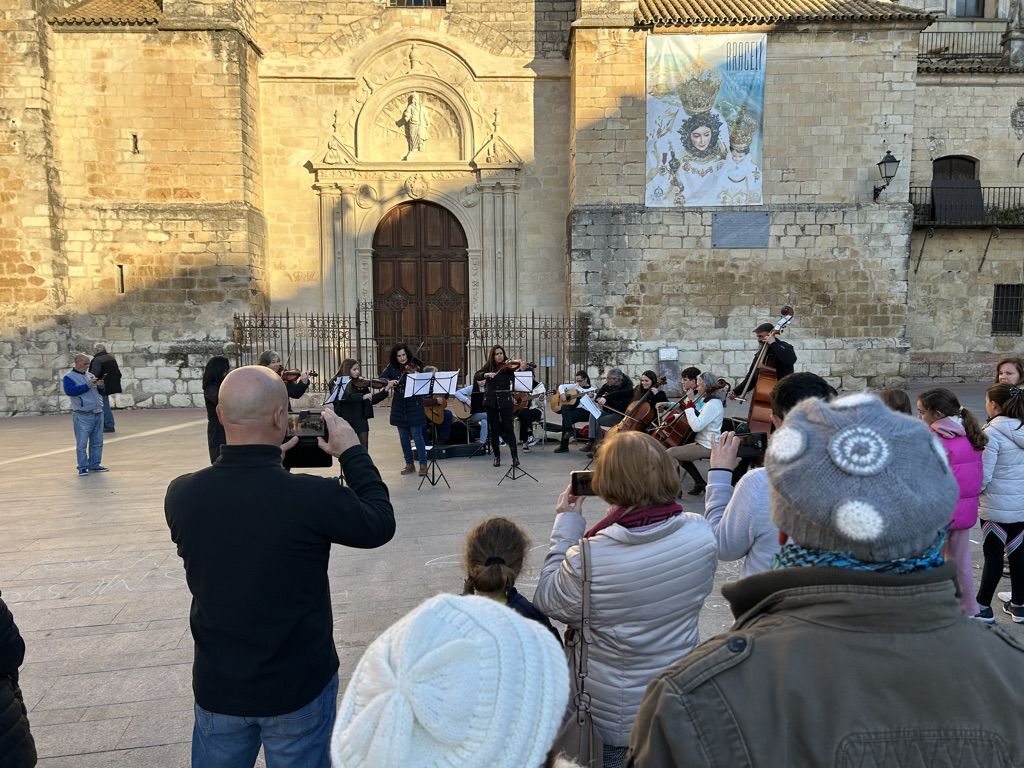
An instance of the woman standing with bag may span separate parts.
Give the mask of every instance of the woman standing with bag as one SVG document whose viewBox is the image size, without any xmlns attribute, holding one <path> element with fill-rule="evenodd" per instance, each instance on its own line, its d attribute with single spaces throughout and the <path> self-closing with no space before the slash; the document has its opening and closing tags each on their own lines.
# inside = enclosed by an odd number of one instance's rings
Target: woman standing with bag
<svg viewBox="0 0 1024 768">
<path fill-rule="evenodd" d="M 604 517 L 588 529 L 582 514 L 582 497 L 572 496 L 568 487 L 558 499 L 549 549 L 534 597 L 534 605 L 548 616 L 578 630 L 585 621 L 589 625 L 588 673 L 583 683 L 590 698 L 593 721 L 604 741 L 604 768 L 622 766 L 631 729 L 646 686 L 656 674 L 699 644 L 698 616 L 712 587 L 716 563 L 716 544 L 709 524 L 699 515 L 684 513 L 676 499 L 681 489 L 676 464 L 659 443 L 644 433 L 628 432 L 610 437 L 598 452 L 593 471 L 593 491 L 611 505 Z M 587 547 L 592 567 L 588 617 L 584 620 L 584 574 L 581 548 Z"/>
</svg>

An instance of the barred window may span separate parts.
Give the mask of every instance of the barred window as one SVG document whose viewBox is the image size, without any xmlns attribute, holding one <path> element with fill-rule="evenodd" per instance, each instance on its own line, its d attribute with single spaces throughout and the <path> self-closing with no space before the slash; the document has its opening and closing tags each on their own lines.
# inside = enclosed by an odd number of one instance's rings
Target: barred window
<svg viewBox="0 0 1024 768">
<path fill-rule="evenodd" d="M 446 0 L 388 0 L 388 7 L 446 7 Z"/>
<path fill-rule="evenodd" d="M 994 293 L 992 319 L 992 335 L 1001 335 L 1022 336 L 1022 319 L 1024 319 L 1024 284 L 1003 284 L 994 286 Z"/>
</svg>

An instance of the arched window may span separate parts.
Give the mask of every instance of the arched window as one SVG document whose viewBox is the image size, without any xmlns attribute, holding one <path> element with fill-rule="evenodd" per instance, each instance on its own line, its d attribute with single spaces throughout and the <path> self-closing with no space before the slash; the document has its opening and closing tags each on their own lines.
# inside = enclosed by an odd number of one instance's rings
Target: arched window
<svg viewBox="0 0 1024 768">
<path fill-rule="evenodd" d="M 965 156 L 947 156 L 933 160 L 933 180 L 978 180 L 978 164 L 976 160 Z"/>
</svg>

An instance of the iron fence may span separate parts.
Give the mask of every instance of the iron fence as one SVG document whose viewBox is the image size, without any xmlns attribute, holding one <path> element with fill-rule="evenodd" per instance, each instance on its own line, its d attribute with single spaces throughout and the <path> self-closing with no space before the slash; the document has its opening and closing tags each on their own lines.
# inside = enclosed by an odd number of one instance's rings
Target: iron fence
<svg viewBox="0 0 1024 768">
<path fill-rule="evenodd" d="M 961 58 L 998 57 L 1002 55 L 1001 32 L 927 32 L 920 34 L 919 57 Z"/>
<path fill-rule="evenodd" d="M 280 354 L 285 367 L 316 371 L 320 374 L 310 387 L 323 393 L 345 357 L 362 361 L 364 375 L 373 374 L 387 366 L 387 353 L 394 344 L 406 343 L 426 362 L 444 369 L 461 371 L 460 381 L 464 381 L 482 366 L 491 347 L 497 344 L 503 346 L 510 357 L 525 357 L 538 365 L 537 375 L 550 389 L 558 384 L 572 381 L 575 370 L 587 368 L 590 328 L 586 314 L 564 316 L 531 314 L 514 316 L 474 315 L 460 334 L 421 338 L 414 335 L 375 334 L 375 327 L 390 325 L 374 319 L 389 316 L 393 307 L 361 304 L 352 314 L 291 313 L 287 308 L 282 314 L 235 314 L 233 326 L 236 365 L 254 364 L 262 352 L 272 350 Z"/>
<path fill-rule="evenodd" d="M 933 187 L 910 187 L 910 201 L 914 209 L 914 223 L 918 225 L 939 226 L 1024 226 L 1024 187 L 980 187 L 968 184 L 960 188 L 953 185 L 937 189 L 941 197 L 935 196 Z"/>
</svg>

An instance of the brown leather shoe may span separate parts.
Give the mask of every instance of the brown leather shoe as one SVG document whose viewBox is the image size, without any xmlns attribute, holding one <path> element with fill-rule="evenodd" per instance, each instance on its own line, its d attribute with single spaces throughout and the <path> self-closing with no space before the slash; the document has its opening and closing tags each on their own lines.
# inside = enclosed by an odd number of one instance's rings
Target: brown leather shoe
<svg viewBox="0 0 1024 768">
<path fill-rule="evenodd" d="M 407 464 L 400 472 L 401 475 L 406 475 L 411 474 L 415 472 L 415 467 L 411 464 Z"/>
<path fill-rule="evenodd" d="M 418 472 L 419 476 L 426 476 L 428 473 L 428 465 L 421 464 Z"/>
</svg>

